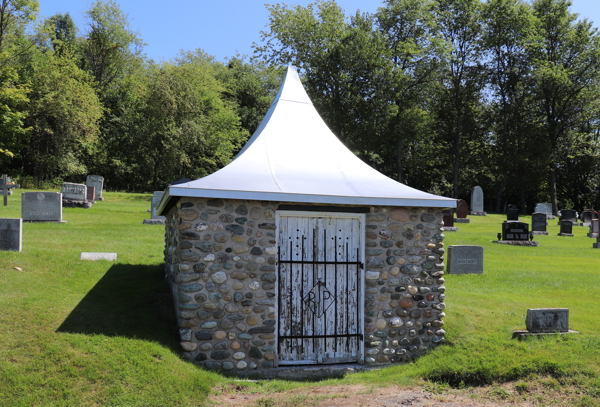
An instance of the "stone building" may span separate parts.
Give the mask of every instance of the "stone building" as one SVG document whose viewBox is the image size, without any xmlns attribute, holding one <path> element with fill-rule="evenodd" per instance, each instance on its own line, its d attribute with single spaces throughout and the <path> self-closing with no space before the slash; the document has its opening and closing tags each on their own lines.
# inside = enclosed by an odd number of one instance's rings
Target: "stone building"
<svg viewBox="0 0 600 407">
<path fill-rule="evenodd" d="M 456 200 L 422 192 L 392 180 L 367 165 L 343 145 L 321 119 L 305 91 L 294 67 L 289 67 L 278 94 L 260 126 L 233 162 L 222 169 L 201 179 L 168 187 L 157 211 L 166 217 L 165 240 L 165 269 L 172 288 L 182 347 L 186 358 L 209 368 L 244 373 L 278 374 L 273 369 L 287 365 L 350 363 L 381 365 L 407 361 L 417 357 L 444 340 L 444 301 L 442 209 L 456 206 Z"/>
</svg>

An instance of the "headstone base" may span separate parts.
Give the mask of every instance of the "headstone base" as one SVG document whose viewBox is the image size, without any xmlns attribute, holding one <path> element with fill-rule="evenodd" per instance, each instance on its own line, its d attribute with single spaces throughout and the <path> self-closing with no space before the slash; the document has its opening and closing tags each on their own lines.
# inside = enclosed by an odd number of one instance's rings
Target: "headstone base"
<svg viewBox="0 0 600 407">
<path fill-rule="evenodd" d="M 52 220 L 23 220 L 24 224 L 25 222 L 30 223 L 65 223 L 68 221 L 64 220 L 62 221 Z"/>
<path fill-rule="evenodd" d="M 546 231 L 532 231 L 531 233 L 534 235 L 548 235 L 548 232 Z"/>
<path fill-rule="evenodd" d="M 598 238 L 600 235 L 599 233 L 589 233 L 588 232 L 587 237 L 592 238 Z"/>
<path fill-rule="evenodd" d="M 470 210 L 469 215 L 476 216 L 487 216 L 487 213 L 485 212 L 471 211 Z"/>
<path fill-rule="evenodd" d="M 497 241 L 492 241 L 492 243 L 504 244 L 508 245 L 521 246 L 525 246 L 536 247 L 540 245 L 540 242 L 534 241 L 521 241 L 501 240 L 495 240 Z"/>
<path fill-rule="evenodd" d="M 470 219 L 466 218 L 455 218 L 454 221 L 454 223 L 470 223 Z"/>
<path fill-rule="evenodd" d="M 116 261 L 117 259 L 117 253 L 103 252 L 81 252 L 80 256 L 80 260 L 87 260 L 94 261 L 101 260 Z"/>
<path fill-rule="evenodd" d="M 448 232 L 458 232 L 459 230 L 459 228 L 457 227 L 442 227 L 442 230 Z"/>
<path fill-rule="evenodd" d="M 539 338 L 550 335 L 557 335 L 576 334 L 581 333 L 578 331 L 570 330 L 567 332 L 555 332 L 533 333 L 526 330 L 515 330 L 512 335 L 512 339 L 516 339 L 521 340 L 526 339 L 530 337 L 539 337 Z"/>
<path fill-rule="evenodd" d="M 574 237 L 574 234 L 562 233 L 558 233 L 557 236 L 561 236 Z"/>
<path fill-rule="evenodd" d="M 161 225 L 165 225 L 166 221 L 165 219 L 144 219 L 143 224 L 153 225 L 157 225 L 159 224 Z"/>
<path fill-rule="evenodd" d="M 64 199 L 63 200 L 63 207 L 78 208 L 91 208 L 92 206 L 92 202 L 74 200 Z"/>
</svg>

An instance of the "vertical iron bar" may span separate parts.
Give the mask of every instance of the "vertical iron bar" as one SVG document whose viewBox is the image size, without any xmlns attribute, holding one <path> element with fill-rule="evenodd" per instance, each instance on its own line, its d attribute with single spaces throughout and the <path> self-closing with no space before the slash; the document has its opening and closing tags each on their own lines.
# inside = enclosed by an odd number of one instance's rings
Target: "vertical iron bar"
<svg viewBox="0 0 600 407">
<path fill-rule="evenodd" d="M 283 292 L 282 288 L 281 269 L 281 257 L 280 253 L 281 249 L 281 243 L 278 246 L 278 271 L 277 276 L 279 288 L 278 293 L 278 318 L 280 324 L 281 322 L 281 293 Z M 277 335 L 278 339 L 278 352 L 281 356 L 281 342 L 280 333 L 281 327 L 278 323 Z"/>
<path fill-rule="evenodd" d="M 300 298 L 301 312 L 300 316 L 301 326 L 301 335 L 305 335 L 304 326 L 304 282 L 304 240 L 306 236 L 302 235 L 301 254 L 301 293 Z M 304 356 L 304 338 L 301 341 L 301 352 Z"/>
<path fill-rule="evenodd" d="M 318 250 L 317 246 L 318 240 L 317 233 L 317 229 L 313 229 L 313 254 L 312 259 L 314 262 L 317 258 L 317 254 Z M 315 334 L 315 314 L 313 311 L 312 316 L 312 330 L 314 336 Z M 315 285 L 315 281 L 317 280 L 315 276 L 315 263 L 312 264 L 313 272 L 313 286 Z M 313 354 L 317 355 L 316 354 L 316 350 L 315 339 L 313 336 Z"/>
<path fill-rule="evenodd" d="M 289 311 L 290 319 L 289 317 L 290 331 L 290 335 L 292 336 L 294 335 L 293 330 L 293 324 L 292 301 L 292 285 L 293 287 L 292 278 L 292 273 L 293 263 L 290 264 L 289 291 Z M 290 250 L 289 254 L 290 256 L 290 260 L 293 260 L 293 238 L 290 242 Z M 289 352 L 292 352 L 293 343 L 293 339 L 289 338 Z"/>
<path fill-rule="evenodd" d="M 324 229 L 324 260 L 326 263 L 327 259 L 326 254 L 326 250 L 327 238 L 326 229 Z M 323 315 L 324 319 L 324 334 L 327 335 L 327 324 L 326 326 L 327 316 L 325 311 Z M 324 264 L 324 279 L 325 285 L 327 282 L 327 264 Z M 328 339 L 324 338 L 325 348 L 325 354 L 327 351 L 327 340 Z M 318 299 L 322 302 L 322 298 Z M 319 291 L 321 294 L 321 289 Z"/>
<path fill-rule="evenodd" d="M 334 260 L 336 264 L 334 266 L 334 301 L 336 301 L 338 297 L 337 296 L 337 276 L 338 272 L 337 257 L 337 233 L 334 237 Z M 337 302 L 334 302 L 334 314 L 335 318 L 334 323 L 334 334 L 338 334 L 338 323 L 337 318 L 338 320 Z M 338 340 L 336 337 L 334 340 L 334 357 L 337 352 L 337 346 Z"/>
<path fill-rule="evenodd" d="M 359 248 L 357 248 L 357 258 L 356 256 L 357 262 L 357 285 L 356 283 L 357 291 L 357 307 L 359 311 L 361 309 L 360 304 L 360 288 L 359 284 L 362 284 L 362 281 L 360 279 L 360 257 Z M 357 312 L 358 319 L 357 321 L 358 331 L 357 333 L 361 334 L 361 328 L 360 321 L 361 319 Z"/>
<path fill-rule="evenodd" d="M 346 241 L 346 248 L 345 252 L 346 258 L 346 288 L 350 293 L 349 280 L 349 254 L 348 249 L 349 251 L 349 245 Z M 349 323 L 349 294 L 346 298 L 346 334 L 350 334 Z M 349 353 L 349 343 L 351 339 L 348 337 L 344 340 L 346 340 L 346 355 L 350 354 Z"/>
</svg>

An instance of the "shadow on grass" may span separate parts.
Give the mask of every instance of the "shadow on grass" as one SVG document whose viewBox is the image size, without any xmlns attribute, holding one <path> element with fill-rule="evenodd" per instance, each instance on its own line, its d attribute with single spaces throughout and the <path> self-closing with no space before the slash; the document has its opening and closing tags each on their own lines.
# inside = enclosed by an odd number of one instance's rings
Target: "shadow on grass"
<svg viewBox="0 0 600 407">
<path fill-rule="evenodd" d="M 163 266 L 154 266 L 117 264 L 113 265 L 72 311 L 56 331 L 60 332 L 90 334 L 99 334 L 109 336 L 120 336 L 157 342 L 179 354 L 178 332 L 172 298 L 168 284 L 164 278 Z"/>
</svg>

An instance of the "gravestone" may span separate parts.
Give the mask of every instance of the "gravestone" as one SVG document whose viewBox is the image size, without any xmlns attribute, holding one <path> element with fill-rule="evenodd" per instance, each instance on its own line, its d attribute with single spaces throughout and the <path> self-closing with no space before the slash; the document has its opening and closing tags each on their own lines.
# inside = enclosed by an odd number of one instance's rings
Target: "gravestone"
<svg viewBox="0 0 600 407">
<path fill-rule="evenodd" d="M 442 211 L 443 215 L 444 226 L 442 229 L 445 231 L 458 231 L 458 227 L 454 227 L 454 223 L 453 214 L 452 210 L 447 209 Z"/>
<path fill-rule="evenodd" d="M 15 251 L 22 252 L 22 218 L 0 218 L 0 251 Z"/>
<path fill-rule="evenodd" d="M 80 260 L 87 260 L 94 261 L 101 260 L 116 261 L 117 257 L 117 253 L 103 252 L 81 252 L 80 256 Z"/>
<path fill-rule="evenodd" d="M 464 245 L 452 245 L 448 247 L 448 274 L 484 274 L 484 248 L 480 246 Z"/>
<path fill-rule="evenodd" d="M 557 236 L 567 236 L 572 237 L 573 235 L 572 230 L 573 224 L 571 221 L 567 220 L 561 220 L 560 223 L 560 231 Z"/>
<path fill-rule="evenodd" d="M 543 213 L 545 213 L 548 219 L 553 219 L 554 217 L 552 211 L 552 204 L 550 203 L 537 203 L 535 207 L 535 208 L 534 212 Z"/>
<path fill-rule="evenodd" d="M 526 319 L 526 327 L 529 332 L 534 333 L 569 332 L 568 321 L 568 308 L 535 308 L 533 309 L 528 309 Z"/>
<path fill-rule="evenodd" d="M 21 218 L 26 222 L 63 222 L 62 199 L 62 194 L 55 192 L 26 192 L 21 194 Z"/>
<path fill-rule="evenodd" d="M 95 202 L 96 196 L 96 189 L 94 186 L 86 185 L 86 197 L 89 202 Z"/>
<path fill-rule="evenodd" d="M 582 221 L 582 226 L 584 226 L 589 227 L 591 224 L 591 220 L 593 219 L 593 215 L 594 211 L 587 209 L 581 213 L 580 218 Z"/>
<path fill-rule="evenodd" d="M 94 200 L 102 201 L 104 200 L 103 195 L 103 189 L 104 179 L 102 176 L 96 175 L 88 175 L 86 179 L 86 185 L 95 187 L 96 189 L 96 199 Z"/>
<path fill-rule="evenodd" d="M 470 223 L 470 219 L 467 218 L 468 212 L 468 205 L 466 201 L 462 199 L 461 199 L 457 201 L 456 216 L 454 220 L 455 223 Z"/>
<path fill-rule="evenodd" d="M 600 236 L 596 238 L 596 243 L 593 243 L 593 248 L 597 248 L 596 249 L 600 248 Z"/>
<path fill-rule="evenodd" d="M 475 186 L 472 191 L 471 196 L 471 210 L 470 214 L 477 216 L 483 216 L 487 215 L 483 209 L 484 199 L 483 192 L 480 186 Z"/>
<path fill-rule="evenodd" d="M 86 194 L 86 184 L 67 183 L 63 183 L 60 188 L 60 191 L 63 195 L 63 199 L 67 200 L 80 201 L 87 201 Z"/>
<path fill-rule="evenodd" d="M 592 219 L 590 223 L 588 237 L 592 238 L 596 238 L 600 237 L 600 220 L 598 219 Z"/>
<path fill-rule="evenodd" d="M 4 206 L 8 206 L 8 196 L 13 194 L 12 193 L 12 189 L 21 187 L 20 186 L 20 185 L 12 183 L 10 177 L 9 177 L 5 174 L 4 173 L 0 179 L 0 190 L 3 196 Z"/>
<path fill-rule="evenodd" d="M 527 314 L 525 320 L 526 330 L 521 330 L 513 331 L 512 337 L 521 340 L 531 336 L 538 336 L 572 334 L 580 332 L 569 329 L 568 316 L 568 308 L 533 308 L 527 310 Z"/>
<path fill-rule="evenodd" d="M 188 178 L 181 178 L 181 179 L 171 182 L 170 185 L 176 185 L 191 182 L 192 180 Z"/>
<path fill-rule="evenodd" d="M 165 224 L 166 217 L 157 215 L 156 211 L 164 194 L 164 191 L 155 191 L 152 196 L 151 201 L 151 213 L 152 219 L 145 219 L 142 224 Z"/>
<path fill-rule="evenodd" d="M 507 220 L 510 221 L 518 221 L 519 217 L 519 213 L 518 209 L 515 205 L 509 204 L 507 208 Z"/>
<path fill-rule="evenodd" d="M 461 199 L 457 201 L 457 205 L 456 214 L 457 218 L 467 218 L 468 212 L 468 205 L 466 201 L 462 199 Z"/>
<path fill-rule="evenodd" d="M 547 217 L 545 213 L 532 213 L 532 226 L 531 230 L 534 235 L 548 235 L 547 228 Z"/>
<path fill-rule="evenodd" d="M 570 221 L 573 225 L 573 226 L 577 225 L 577 213 L 575 210 L 569 209 L 562 209 L 560 212 L 560 218 L 558 223 L 560 226 L 560 222 L 564 220 L 566 221 Z"/>
<path fill-rule="evenodd" d="M 502 239 L 506 241 L 529 241 L 529 226 L 527 223 L 515 221 L 504 221 L 502 227 Z"/>
</svg>

